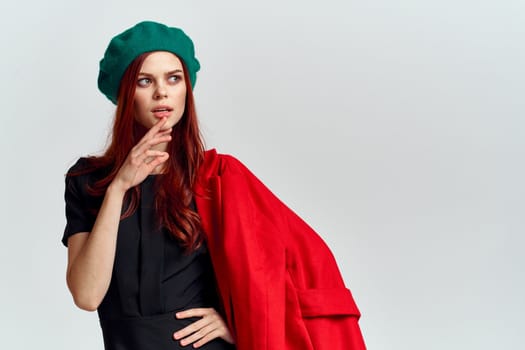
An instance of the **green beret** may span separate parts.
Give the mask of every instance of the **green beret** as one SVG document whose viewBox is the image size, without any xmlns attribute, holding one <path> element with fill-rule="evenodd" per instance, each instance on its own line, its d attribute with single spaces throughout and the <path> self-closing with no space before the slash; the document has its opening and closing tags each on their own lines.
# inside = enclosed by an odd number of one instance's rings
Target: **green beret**
<svg viewBox="0 0 525 350">
<path fill-rule="evenodd" d="M 125 71 L 135 58 L 146 52 L 159 51 L 167 51 L 176 54 L 183 62 L 188 70 L 192 88 L 195 86 L 197 72 L 200 68 L 200 64 L 195 55 L 193 42 L 181 29 L 150 21 L 145 21 L 137 24 L 111 39 L 103 58 L 100 62 L 100 67 L 98 79 L 98 88 L 105 96 L 115 104 L 117 104 L 117 99 L 120 83 Z"/>
</svg>

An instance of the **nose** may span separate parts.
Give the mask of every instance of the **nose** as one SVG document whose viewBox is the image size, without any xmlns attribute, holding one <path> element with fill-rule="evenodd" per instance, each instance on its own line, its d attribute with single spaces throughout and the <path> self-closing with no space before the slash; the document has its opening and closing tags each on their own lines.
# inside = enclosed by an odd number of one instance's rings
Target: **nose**
<svg viewBox="0 0 525 350">
<path fill-rule="evenodd" d="M 159 84 L 155 90 L 154 93 L 154 97 L 155 99 L 159 99 L 166 98 L 167 96 L 167 91 L 164 85 L 163 84 Z"/>
</svg>

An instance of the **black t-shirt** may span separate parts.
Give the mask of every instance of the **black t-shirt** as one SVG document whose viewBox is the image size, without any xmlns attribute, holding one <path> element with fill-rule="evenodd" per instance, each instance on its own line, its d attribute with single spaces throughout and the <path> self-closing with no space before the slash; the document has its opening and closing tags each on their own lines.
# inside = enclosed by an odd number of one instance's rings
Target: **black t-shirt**
<svg viewBox="0 0 525 350">
<path fill-rule="evenodd" d="M 98 309 L 100 320 L 115 320 L 158 315 L 193 307 L 217 307 L 217 295 L 211 261 L 205 245 L 190 254 L 185 253 L 175 238 L 164 229 L 158 227 L 155 220 L 154 198 L 156 179 L 159 175 L 150 175 L 139 185 L 141 194 L 137 209 L 132 215 L 122 220 L 119 225 L 115 260 L 111 282 L 107 293 Z M 65 201 L 67 222 L 62 241 L 66 246 L 68 237 L 76 233 L 91 231 L 96 218 L 96 212 L 102 203 L 102 198 L 89 195 L 86 189 L 88 184 L 92 183 L 106 174 L 102 169 L 88 174 L 66 177 Z M 86 159 L 82 158 L 70 169 L 76 171 L 86 166 Z"/>
</svg>

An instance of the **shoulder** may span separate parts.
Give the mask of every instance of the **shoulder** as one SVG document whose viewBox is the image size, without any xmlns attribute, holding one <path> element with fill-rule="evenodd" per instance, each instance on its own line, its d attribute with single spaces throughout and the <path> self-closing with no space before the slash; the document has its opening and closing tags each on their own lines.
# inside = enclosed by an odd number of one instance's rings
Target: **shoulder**
<svg viewBox="0 0 525 350">
<path fill-rule="evenodd" d="M 87 157 L 80 157 L 68 170 L 66 174 L 68 176 L 72 175 L 73 176 L 76 174 L 84 172 L 88 170 L 89 168 L 89 158 Z"/>
<path fill-rule="evenodd" d="M 92 156 L 88 157 L 80 157 L 68 170 L 65 177 L 80 177 L 93 180 L 98 180 L 108 175 L 112 167 L 106 166 L 99 166 L 99 158 Z"/>
<path fill-rule="evenodd" d="M 81 157 L 69 168 L 65 176 L 66 188 L 66 192 L 71 191 L 85 196 L 87 188 L 92 186 L 96 182 L 102 179 L 108 175 L 109 168 L 96 167 L 93 161 L 95 157 Z"/>
<path fill-rule="evenodd" d="M 219 153 L 214 149 L 212 149 L 205 152 L 205 160 L 203 165 L 203 169 L 205 173 L 209 176 L 222 176 L 231 173 L 244 174 L 248 174 L 252 175 L 251 171 L 237 158 L 235 156 L 228 154 Z"/>
<path fill-rule="evenodd" d="M 89 162 L 87 157 L 81 157 L 68 169 L 65 176 L 66 186 L 66 190 L 74 190 L 78 191 L 78 189 L 83 187 L 89 180 L 90 175 L 89 166 Z"/>
</svg>

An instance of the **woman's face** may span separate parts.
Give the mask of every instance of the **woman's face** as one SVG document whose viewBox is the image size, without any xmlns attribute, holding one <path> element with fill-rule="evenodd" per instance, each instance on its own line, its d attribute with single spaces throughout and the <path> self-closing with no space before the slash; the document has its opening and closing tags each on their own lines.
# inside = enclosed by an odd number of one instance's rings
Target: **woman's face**
<svg viewBox="0 0 525 350">
<path fill-rule="evenodd" d="M 136 84 L 136 91 L 134 97 L 135 120 L 144 127 L 148 129 L 157 123 L 162 117 L 168 117 L 163 129 L 167 129 L 174 126 L 181 118 L 185 110 L 186 88 L 182 64 L 178 57 L 169 52 L 162 51 L 158 51 L 150 54 L 144 61 L 139 73 Z"/>
</svg>

